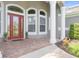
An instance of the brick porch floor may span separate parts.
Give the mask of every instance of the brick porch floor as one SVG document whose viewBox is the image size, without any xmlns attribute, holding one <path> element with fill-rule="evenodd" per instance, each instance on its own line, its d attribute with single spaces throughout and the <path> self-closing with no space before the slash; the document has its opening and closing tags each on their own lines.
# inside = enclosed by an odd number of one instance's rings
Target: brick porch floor
<svg viewBox="0 0 79 59">
<path fill-rule="evenodd" d="M 36 50 L 40 48 L 42 48 L 46 46 L 50 45 L 49 40 L 50 39 L 24 39 L 26 40 L 19 41 L 15 41 L 1 42 L 0 44 L 0 48 L 2 52 L 4 58 L 16 58 L 21 56 L 25 54 Z"/>
</svg>

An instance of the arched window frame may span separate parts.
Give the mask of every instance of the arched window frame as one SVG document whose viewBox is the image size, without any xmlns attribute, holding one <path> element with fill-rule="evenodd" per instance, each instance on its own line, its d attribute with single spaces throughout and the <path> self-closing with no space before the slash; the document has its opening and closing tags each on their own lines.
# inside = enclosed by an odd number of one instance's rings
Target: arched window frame
<svg viewBox="0 0 79 59">
<path fill-rule="evenodd" d="M 14 6 L 8 6 L 8 10 L 16 12 L 23 13 L 23 11 L 20 7 Z"/>
<path fill-rule="evenodd" d="M 26 27 L 26 33 L 27 31 L 29 35 L 36 35 L 37 33 L 37 9 L 35 8 L 28 8 L 26 11 L 26 20 L 27 18 L 26 23 L 27 26 Z M 35 32 L 28 32 L 28 16 L 34 16 L 36 20 L 35 21 Z M 28 11 L 32 9 L 35 10 L 35 14 L 28 14 Z"/>
<path fill-rule="evenodd" d="M 7 12 L 14 13 L 15 14 L 24 15 L 24 7 L 23 9 L 20 5 L 14 4 L 7 4 L 6 7 Z M 10 6 L 14 6 L 19 8 L 23 10 L 23 13 L 21 13 L 14 11 L 8 10 L 9 5 Z"/>
<path fill-rule="evenodd" d="M 38 23 L 39 27 L 38 25 L 39 29 L 38 27 L 39 32 L 39 36 L 41 34 L 47 34 L 47 12 L 43 9 L 39 9 L 38 14 L 39 14 L 38 18 L 39 16 L 39 25 Z M 45 32 L 40 32 L 40 17 L 46 18 L 45 19 Z M 42 11 L 46 14 L 44 15 L 40 15 L 40 11 Z"/>
<path fill-rule="evenodd" d="M 25 23 L 26 22 L 25 19 L 25 9 L 20 6 L 21 5 L 15 4 L 7 4 L 6 7 L 6 31 L 5 32 L 9 31 L 8 30 L 7 25 L 8 27 L 7 23 L 8 25 L 8 13 L 18 14 L 19 15 L 23 15 L 24 17 L 24 33 L 25 33 L 25 28 L 26 24 Z M 8 10 L 8 6 L 15 6 L 21 8 L 23 11 L 23 13 L 16 12 L 14 11 Z M 24 38 L 25 38 L 25 34 L 24 34 Z"/>
</svg>

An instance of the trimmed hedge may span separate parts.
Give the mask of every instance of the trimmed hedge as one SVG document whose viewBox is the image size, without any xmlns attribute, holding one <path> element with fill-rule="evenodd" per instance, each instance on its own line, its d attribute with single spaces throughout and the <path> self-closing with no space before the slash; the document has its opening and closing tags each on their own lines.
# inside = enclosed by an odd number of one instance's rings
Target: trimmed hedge
<svg viewBox="0 0 79 59">
<path fill-rule="evenodd" d="M 69 36 L 71 39 L 79 39 L 79 23 L 75 23 L 70 25 Z"/>
</svg>

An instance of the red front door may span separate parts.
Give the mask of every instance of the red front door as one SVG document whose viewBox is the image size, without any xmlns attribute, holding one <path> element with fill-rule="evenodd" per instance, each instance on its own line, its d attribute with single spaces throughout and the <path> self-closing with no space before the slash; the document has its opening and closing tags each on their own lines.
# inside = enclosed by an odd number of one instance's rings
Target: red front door
<svg viewBox="0 0 79 59">
<path fill-rule="evenodd" d="M 23 29 L 24 26 L 24 22 L 23 24 L 24 20 L 24 17 L 22 15 L 18 15 L 10 13 L 8 13 L 8 38 L 11 40 L 17 40 L 15 39 L 20 40 L 24 38 L 24 30 L 23 32 L 24 28 Z"/>
</svg>

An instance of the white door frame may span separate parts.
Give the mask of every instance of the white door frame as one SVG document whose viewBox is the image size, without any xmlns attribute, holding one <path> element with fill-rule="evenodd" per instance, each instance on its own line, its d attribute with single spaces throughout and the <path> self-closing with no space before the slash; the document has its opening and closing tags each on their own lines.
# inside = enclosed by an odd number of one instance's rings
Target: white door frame
<svg viewBox="0 0 79 59">
<path fill-rule="evenodd" d="M 27 31 L 29 35 L 36 35 L 37 33 L 37 9 L 35 8 L 28 8 L 26 11 L 26 33 Z M 35 32 L 28 32 L 28 16 L 35 16 L 36 21 L 35 22 Z M 35 10 L 35 14 L 28 14 L 28 11 L 32 9 Z"/>
<path fill-rule="evenodd" d="M 6 31 L 5 32 L 9 31 L 8 30 L 8 13 L 12 13 L 22 15 L 24 16 L 24 39 L 25 37 L 25 9 L 20 6 L 21 5 L 15 4 L 7 4 L 6 7 L 6 16 L 5 14 L 6 18 Z M 22 9 L 23 11 L 23 13 L 16 12 L 8 10 L 8 6 L 16 6 Z"/>
<path fill-rule="evenodd" d="M 38 25 L 39 35 L 43 35 L 47 34 L 47 13 L 44 9 L 40 9 L 38 12 L 38 16 L 39 14 L 38 19 Z M 40 17 L 46 18 L 45 19 L 45 32 L 40 32 Z M 42 11 L 46 14 L 44 15 L 46 16 L 40 15 L 40 11 Z"/>
<path fill-rule="evenodd" d="M 1 16 L 1 25 L 0 23 L 1 27 L 1 30 L 0 37 L 2 37 L 4 32 L 4 3 L 2 2 L 0 2 L 1 6 L 0 8 Z"/>
</svg>

